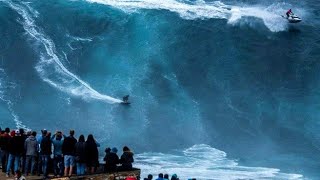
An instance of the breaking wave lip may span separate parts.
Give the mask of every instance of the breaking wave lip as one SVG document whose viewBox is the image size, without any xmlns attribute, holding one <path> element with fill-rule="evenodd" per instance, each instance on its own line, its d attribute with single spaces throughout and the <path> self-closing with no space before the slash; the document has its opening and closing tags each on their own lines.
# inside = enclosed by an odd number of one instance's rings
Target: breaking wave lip
<svg viewBox="0 0 320 180">
<path fill-rule="evenodd" d="M 142 174 L 142 178 L 146 177 L 149 174 L 153 174 L 154 177 L 157 177 L 157 173 L 177 174 L 180 179 L 185 179 L 194 178 L 202 180 L 219 179 L 225 180 L 248 179 L 280 179 L 284 180 L 291 179 L 303 179 L 303 175 L 297 174 L 282 173 L 279 169 L 260 167 L 248 167 L 239 165 L 235 160 L 228 159 L 226 153 L 222 151 L 205 144 L 198 144 L 181 151 L 178 151 L 176 155 L 171 154 L 155 153 L 144 153 L 136 155 L 135 166 L 143 169 Z"/>
<path fill-rule="evenodd" d="M 13 107 L 14 103 L 7 97 L 6 92 L 7 91 L 11 89 L 15 89 L 17 86 L 17 84 L 13 82 L 8 82 L 7 77 L 7 75 L 4 69 L 0 68 L 0 100 L 1 100 L 6 103 L 9 111 L 16 125 L 16 128 L 19 129 L 21 128 L 27 130 L 31 130 L 25 125 L 24 125 L 20 119 L 20 118 L 16 112 L 15 112 Z"/>
<path fill-rule="evenodd" d="M 56 52 L 55 45 L 52 40 L 47 37 L 36 25 L 31 13 L 29 11 L 33 10 L 28 3 L 24 3 L 25 9 L 22 5 L 16 4 L 9 0 L 0 0 L 5 3 L 6 3 L 19 14 L 21 15 L 23 19 L 21 22 L 24 28 L 28 35 L 38 43 L 42 45 L 42 49 L 40 51 L 40 62 L 37 64 L 36 69 L 39 73 L 41 77 L 44 81 L 48 83 L 52 86 L 60 90 L 68 93 L 75 96 L 79 96 L 86 100 L 93 99 L 100 100 L 111 104 L 116 103 L 121 103 L 122 101 L 113 97 L 99 93 L 88 84 L 72 73 L 66 68 L 60 60 Z"/>
<path fill-rule="evenodd" d="M 263 22 L 268 29 L 273 32 L 277 32 L 286 30 L 288 25 L 287 21 L 280 15 L 287 11 L 283 8 L 288 6 L 283 3 L 276 3 L 271 5 L 267 7 L 259 6 L 245 6 L 227 5 L 219 1 L 210 2 L 206 2 L 202 0 L 198 0 L 194 2 L 187 3 L 179 1 L 173 0 L 137 0 L 133 1 L 127 0 L 86 0 L 87 2 L 92 3 L 97 3 L 106 5 L 114 7 L 123 10 L 124 12 L 131 13 L 141 9 L 151 9 L 166 10 L 177 13 L 183 18 L 188 20 L 201 19 L 208 19 L 212 18 L 221 19 L 227 19 L 229 24 L 235 24 L 241 21 L 247 22 L 244 17 L 252 17 L 262 19 Z"/>
</svg>

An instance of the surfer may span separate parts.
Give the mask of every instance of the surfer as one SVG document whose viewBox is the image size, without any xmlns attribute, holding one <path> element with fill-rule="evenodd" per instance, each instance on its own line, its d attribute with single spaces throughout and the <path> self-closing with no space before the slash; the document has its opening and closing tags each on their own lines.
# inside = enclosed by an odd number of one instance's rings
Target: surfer
<svg viewBox="0 0 320 180">
<path fill-rule="evenodd" d="M 128 102 L 129 96 L 130 95 L 127 95 L 123 97 L 123 103 L 127 103 L 126 104 L 130 102 Z"/>
</svg>

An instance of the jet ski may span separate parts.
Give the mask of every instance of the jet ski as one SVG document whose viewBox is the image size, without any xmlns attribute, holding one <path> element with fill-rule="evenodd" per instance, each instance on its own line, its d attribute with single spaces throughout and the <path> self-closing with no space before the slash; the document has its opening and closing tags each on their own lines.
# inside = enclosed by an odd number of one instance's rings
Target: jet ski
<svg viewBox="0 0 320 180">
<path fill-rule="evenodd" d="M 127 100 L 129 99 L 129 95 L 127 95 L 123 97 L 123 101 L 120 103 L 123 104 L 127 105 L 132 104 Z"/>
<path fill-rule="evenodd" d="M 302 19 L 296 15 L 292 13 L 290 13 L 289 16 L 281 16 L 288 20 L 289 23 L 298 23 L 302 21 Z"/>
</svg>

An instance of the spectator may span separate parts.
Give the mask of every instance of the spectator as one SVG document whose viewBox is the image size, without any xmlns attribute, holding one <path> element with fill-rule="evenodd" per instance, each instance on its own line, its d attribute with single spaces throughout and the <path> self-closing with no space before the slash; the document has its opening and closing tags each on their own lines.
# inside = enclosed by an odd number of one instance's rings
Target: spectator
<svg viewBox="0 0 320 180">
<path fill-rule="evenodd" d="M 175 174 L 173 174 L 171 178 L 171 180 L 179 180 L 178 176 Z"/>
<path fill-rule="evenodd" d="M 26 153 L 25 148 L 21 156 L 21 172 L 24 172 L 26 160 Z M 23 128 L 20 128 L 19 130 L 20 134 L 23 138 L 24 143 L 27 138 L 27 136 Z"/>
<path fill-rule="evenodd" d="M 92 134 L 88 135 L 88 136 L 87 140 L 85 144 L 86 161 L 87 169 L 88 167 L 88 172 L 93 173 L 95 168 L 98 164 L 98 152 L 97 145 L 94 139 Z"/>
<path fill-rule="evenodd" d="M 3 136 L 4 132 L 1 128 L 0 126 L 0 166 L 1 164 L 2 160 L 2 156 L 1 153 L 2 155 L 1 144 L 1 137 Z"/>
<path fill-rule="evenodd" d="M 77 141 L 74 137 L 74 130 L 70 130 L 70 136 L 66 137 L 64 140 L 62 147 L 62 151 L 64 158 L 64 166 L 65 164 L 64 175 L 67 176 L 72 176 L 73 168 L 75 164 L 74 153 L 75 149 L 75 145 L 77 142 Z"/>
<path fill-rule="evenodd" d="M 41 150 L 41 145 L 42 139 L 46 136 L 47 132 L 47 131 L 48 130 L 45 129 L 41 130 L 41 135 L 37 138 L 38 146 L 38 156 L 39 154 L 38 159 L 38 166 L 37 171 L 39 177 L 42 171 L 42 165 Z"/>
<path fill-rule="evenodd" d="M 53 167 L 54 172 L 54 176 L 57 177 L 57 176 L 59 177 L 63 176 L 64 166 L 63 162 L 62 147 L 64 140 L 65 136 L 63 135 L 61 131 L 56 131 L 55 135 L 52 136 L 51 140 L 54 147 L 53 155 L 54 159 L 53 163 L 54 169 Z"/>
<path fill-rule="evenodd" d="M 52 152 L 51 149 L 52 145 L 51 138 L 51 133 L 49 132 L 47 132 L 46 136 L 43 138 L 40 145 L 41 149 L 42 168 L 44 180 L 45 179 L 48 177 L 48 164 L 50 156 Z"/>
<path fill-rule="evenodd" d="M 113 147 L 110 153 L 108 154 L 107 155 L 105 159 L 106 163 L 105 168 L 106 166 L 106 171 L 109 172 L 116 171 L 117 169 L 117 165 L 119 162 L 119 158 L 117 154 L 117 150 L 118 152 L 117 148 Z"/>
<path fill-rule="evenodd" d="M 121 156 L 120 162 L 122 166 L 121 165 L 121 170 L 131 170 L 132 168 L 132 163 L 134 162 L 133 155 L 133 154 L 127 146 L 124 146 L 123 149 L 123 154 Z"/>
<path fill-rule="evenodd" d="M 3 172 L 5 173 L 6 171 L 6 167 L 8 159 L 9 154 L 8 153 L 8 146 L 11 136 L 10 138 L 9 132 L 10 134 L 10 129 L 8 128 L 7 127 L 2 135 L 1 133 L 0 140 L 1 155 L 1 159 L 2 171 Z"/>
<path fill-rule="evenodd" d="M 144 178 L 144 180 L 152 180 L 153 179 L 153 175 L 149 174 L 147 178 Z"/>
<path fill-rule="evenodd" d="M 4 130 L 3 132 L 0 126 L 0 163 L 1 161 L 2 157 L 1 159 L 2 155 L 1 157 L 2 152 L 1 147 L 1 137 L 4 133 Z"/>
<path fill-rule="evenodd" d="M 111 151 L 110 147 L 107 147 L 105 150 L 105 156 L 103 160 L 105 161 L 104 172 L 107 172 L 108 171 L 107 168 L 106 160 L 107 162 L 107 157 Z"/>
<path fill-rule="evenodd" d="M 159 177 L 155 180 L 165 180 L 163 178 L 163 174 L 161 173 L 157 176 Z"/>
<path fill-rule="evenodd" d="M 111 151 L 110 147 L 107 147 L 105 150 L 105 154 L 106 152 L 104 159 L 105 162 L 108 155 Z"/>
<path fill-rule="evenodd" d="M 10 171 L 12 164 L 14 164 L 14 172 L 15 172 L 19 169 L 19 165 L 20 159 L 24 151 L 24 140 L 22 136 L 20 135 L 20 131 L 18 130 L 11 134 L 15 136 L 11 138 L 8 145 L 9 157 L 7 165 L 7 169 L 6 176 L 9 177 Z"/>
<path fill-rule="evenodd" d="M 34 168 L 36 160 L 36 158 L 38 154 L 38 144 L 36 138 L 36 133 L 34 130 L 31 135 L 26 139 L 24 145 L 26 153 L 26 159 L 24 173 L 28 176 L 29 171 L 30 167 L 29 165 L 31 161 L 31 174 L 35 173 L 34 172 Z"/>
<path fill-rule="evenodd" d="M 164 174 L 164 180 L 169 180 L 169 175 L 168 174 Z"/>
<path fill-rule="evenodd" d="M 84 175 L 85 173 L 85 164 L 86 160 L 85 147 L 85 140 L 84 135 L 80 135 L 78 142 L 75 145 L 75 157 L 77 168 L 77 175 Z"/>
</svg>

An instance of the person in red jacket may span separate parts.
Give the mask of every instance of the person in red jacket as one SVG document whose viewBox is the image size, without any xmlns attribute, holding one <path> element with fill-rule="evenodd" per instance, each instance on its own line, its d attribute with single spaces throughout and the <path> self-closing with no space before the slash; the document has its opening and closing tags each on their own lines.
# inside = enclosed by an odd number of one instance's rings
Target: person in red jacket
<svg viewBox="0 0 320 180">
<path fill-rule="evenodd" d="M 292 10 L 290 8 L 286 13 L 287 17 L 288 17 L 292 14 Z"/>
<path fill-rule="evenodd" d="M 130 175 L 126 177 L 125 180 L 137 180 L 136 176 L 133 174 L 128 174 Z"/>
</svg>

